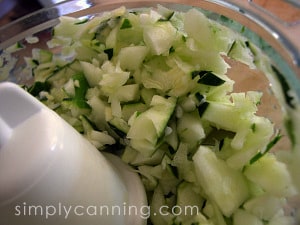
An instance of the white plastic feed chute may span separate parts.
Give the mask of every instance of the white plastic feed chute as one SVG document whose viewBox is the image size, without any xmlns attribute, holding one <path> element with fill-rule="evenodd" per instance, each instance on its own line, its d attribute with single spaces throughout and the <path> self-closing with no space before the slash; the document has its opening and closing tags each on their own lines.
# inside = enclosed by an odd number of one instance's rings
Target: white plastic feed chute
<svg viewBox="0 0 300 225">
<path fill-rule="evenodd" d="M 75 130 L 55 113 L 49 109 L 17 85 L 7 82 L 0 84 L 0 224 L 28 225 L 37 224 L 60 224 L 71 225 L 88 224 L 92 225 L 123 224 L 146 224 L 145 216 L 141 210 L 146 204 L 146 198 L 143 186 L 138 176 L 116 156 L 101 153 Z M 136 209 L 129 213 L 129 207 Z"/>
</svg>

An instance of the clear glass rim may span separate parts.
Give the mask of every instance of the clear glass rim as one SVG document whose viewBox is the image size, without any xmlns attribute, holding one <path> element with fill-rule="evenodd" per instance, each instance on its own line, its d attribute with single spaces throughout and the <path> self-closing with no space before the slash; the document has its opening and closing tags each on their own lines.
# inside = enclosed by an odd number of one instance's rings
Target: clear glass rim
<svg viewBox="0 0 300 225">
<path fill-rule="evenodd" d="M 200 1 L 196 0 L 188 0 L 184 1 L 180 0 L 165 0 L 161 1 L 155 0 L 96 0 L 69 0 L 51 7 L 42 9 L 20 18 L 19 19 L 0 28 L 0 49 L 3 49 L 27 36 L 31 34 L 48 28 L 58 23 L 58 19 L 60 16 L 67 15 L 81 16 L 109 10 L 121 5 L 125 5 L 129 7 L 141 7 L 141 3 L 144 6 L 154 6 L 160 3 L 163 4 L 175 4 L 193 6 L 198 7 L 218 13 L 233 19 L 246 26 L 250 26 L 250 29 L 259 34 L 264 38 L 268 40 L 270 45 L 276 49 L 283 57 L 300 78 L 300 44 L 291 39 L 287 34 L 292 28 L 274 20 L 274 18 L 263 16 L 259 10 L 254 7 L 251 7 L 251 1 L 241 1 L 233 0 L 229 1 L 219 0 L 204 0 Z M 294 25 L 298 27 L 292 29 L 300 32 L 300 26 Z"/>
</svg>

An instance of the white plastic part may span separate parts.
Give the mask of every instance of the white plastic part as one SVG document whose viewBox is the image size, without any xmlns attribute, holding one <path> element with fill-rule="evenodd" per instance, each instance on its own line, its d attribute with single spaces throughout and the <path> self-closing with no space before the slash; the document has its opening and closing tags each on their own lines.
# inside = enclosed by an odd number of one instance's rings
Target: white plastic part
<svg viewBox="0 0 300 225">
<path fill-rule="evenodd" d="M 20 93 L 20 89 L 15 85 L 11 85 L 10 83 L 2 83 L 0 89 L 0 143 L 0 147 L 9 139 L 13 128 L 17 127 L 21 123 L 31 116 L 38 112 L 41 107 L 33 102 L 29 105 L 27 98 Z"/>
<path fill-rule="evenodd" d="M 1 146 L 5 144 L 8 139 L 9 141 L 10 135 L 11 137 L 12 130 L 1 117 L 0 119 L 0 149 L 1 147 Z"/>
<path fill-rule="evenodd" d="M 141 210 L 146 204 L 145 192 L 139 177 L 117 157 L 108 154 L 104 155 L 100 152 L 54 112 L 49 109 L 17 85 L 6 82 L 0 84 L 0 135 L 1 139 L 0 154 L 0 224 L 28 225 L 37 224 L 43 224 L 47 225 L 54 224 L 71 225 L 88 224 L 93 225 L 121 224 L 135 225 L 146 224 L 145 216 Z M 133 212 L 128 212 L 129 207 L 138 209 Z"/>
</svg>

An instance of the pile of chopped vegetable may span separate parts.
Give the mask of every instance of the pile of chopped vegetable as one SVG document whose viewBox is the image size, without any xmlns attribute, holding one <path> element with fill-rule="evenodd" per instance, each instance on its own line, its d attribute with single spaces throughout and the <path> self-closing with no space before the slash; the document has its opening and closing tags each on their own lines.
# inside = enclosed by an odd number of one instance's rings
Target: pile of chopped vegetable
<svg viewBox="0 0 300 225">
<path fill-rule="evenodd" d="M 191 9 L 186 12 L 178 12 L 159 5 L 157 8 L 130 10 L 122 7 L 110 12 L 87 18 L 60 17 L 60 23 L 53 29 L 53 38 L 48 42 L 49 50 L 41 49 L 34 49 L 31 58 L 26 58 L 26 71 L 32 72 L 35 82 L 27 90 L 56 112 L 76 129 L 101 151 L 108 151 L 120 155 L 123 161 L 132 166 L 140 175 L 146 190 L 151 211 L 150 223 L 158 225 L 168 224 L 211 225 L 264 225 L 289 225 L 293 223 L 293 217 L 284 214 L 286 199 L 296 193 L 286 166 L 269 151 L 281 136 L 275 132 L 274 125 L 270 120 L 256 114 L 262 95 L 259 91 L 250 91 L 239 93 L 233 93 L 234 81 L 227 76 L 229 66 L 226 62 L 226 57 L 242 62 L 252 68 L 268 68 L 260 54 L 260 50 L 244 38 L 227 28 L 207 18 L 199 10 Z M 195 213 L 181 213 L 186 206 L 197 206 L 199 210 Z M 166 206 L 163 215 L 160 211 L 162 206 Z M 177 211 L 172 210 L 176 205 Z"/>
</svg>

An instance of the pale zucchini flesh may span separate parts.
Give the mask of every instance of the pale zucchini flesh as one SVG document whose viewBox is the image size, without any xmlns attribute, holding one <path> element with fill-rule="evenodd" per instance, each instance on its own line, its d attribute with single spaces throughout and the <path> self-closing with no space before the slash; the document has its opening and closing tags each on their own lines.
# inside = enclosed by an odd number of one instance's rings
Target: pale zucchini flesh
<svg viewBox="0 0 300 225">
<path fill-rule="evenodd" d="M 107 13 L 85 20 L 68 17 L 60 17 L 60 23 L 54 28 L 52 40 L 47 43 L 51 50 L 34 50 L 32 57 L 26 59 L 27 65 L 26 71 L 33 72 L 35 84 L 27 90 L 60 115 L 100 150 L 121 154 L 121 158 L 139 173 L 146 189 L 151 212 L 149 224 L 162 225 L 166 224 L 191 225 L 291 224 L 291 217 L 281 214 L 286 203 L 285 199 L 297 193 L 287 167 L 268 151 L 274 144 L 274 124 L 266 118 L 257 115 L 261 93 L 253 90 L 243 93 L 232 93 L 234 82 L 227 75 L 229 66 L 224 58 L 228 57 L 241 62 L 252 68 L 256 68 L 256 62 L 259 52 L 253 52 L 254 46 L 238 34 L 209 19 L 196 8 L 181 13 L 160 5 L 156 8 L 130 10 L 122 7 Z M 186 206 L 195 206 L 198 211 L 188 216 L 177 212 Z M 60 54 L 50 52 L 53 47 L 61 47 Z M 165 209 L 162 216 L 160 210 L 161 206 Z"/>
</svg>

